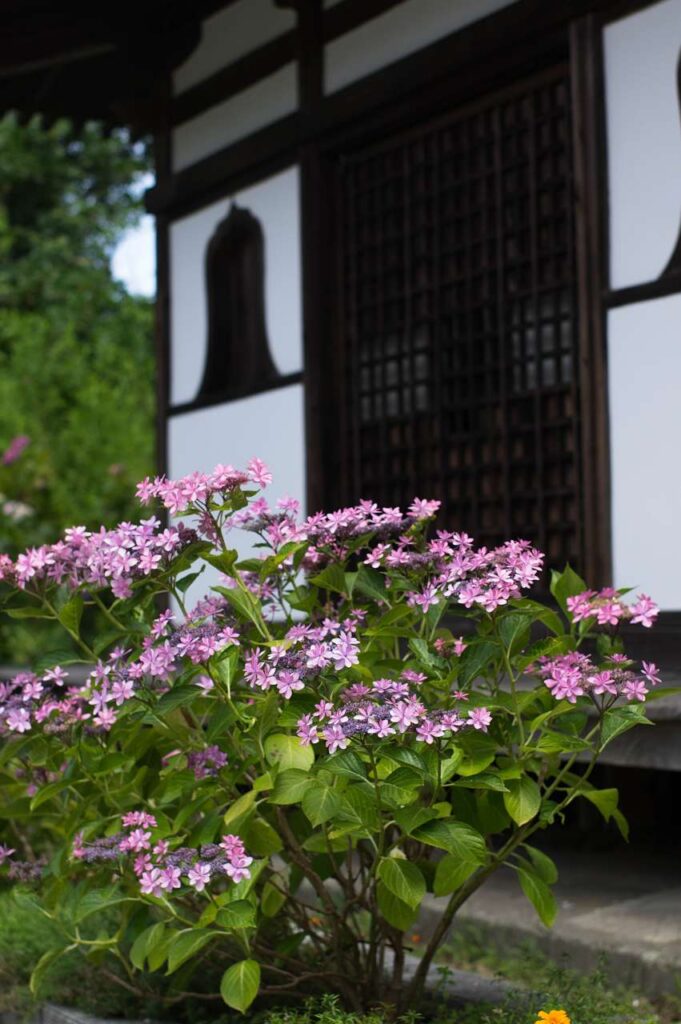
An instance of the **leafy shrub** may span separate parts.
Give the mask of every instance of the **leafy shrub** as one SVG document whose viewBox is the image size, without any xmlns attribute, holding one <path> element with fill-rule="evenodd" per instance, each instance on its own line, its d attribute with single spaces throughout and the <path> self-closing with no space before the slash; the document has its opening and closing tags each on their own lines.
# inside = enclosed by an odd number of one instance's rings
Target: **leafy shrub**
<svg viewBox="0 0 681 1024">
<path fill-rule="evenodd" d="M 464 534 L 427 532 L 439 503 L 416 499 L 406 512 L 369 503 L 296 522 L 297 504 L 287 499 L 271 509 L 257 493 L 271 478 L 256 458 L 244 473 L 227 466 L 176 481 L 144 480 L 137 494 L 190 521 L 166 527 L 155 517 L 107 531 L 67 530 L 63 540 L 0 561 L 6 587 L 5 612 L 17 618 L 45 617 L 61 624 L 77 653 L 54 656 L 3 685 L 0 712 L 5 871 L 9 879 L 36 884 L 35 906 L 61 931 L 61 944 L 44 955 L 34 974 L 34 987 L 57 957 L 78 949 L 97 962 L 116 956 L 133 988 L 150 973 L 165 969 L 170 1001 L 187 991 L 244 1012 L 258 995 L 278 997 L 331 990 L 358 1012 L 382 1002 L 403 1011 L 419 1006 L 428 969 L 458 909 L 498 868 L 509 867 L 546 925 L 554 919 L 556 866 L 530 841 L 578 798 L 587 799 L 626 832 L 615 790 L 596 790 L 588 779 L 600 753 L 614 737 L 646 720 L 642 703 L 658 680 L 654 664 L 637 668 L 624 654 L 615 627 L 623 619 L 650 626 L 657 609 L 645 595 L 628 605 L 619 591 L 592 592 L 570 568 L 551 578 L 555 609 L 522 595 L 542 574 L 542 554 L 519 540 L 485 551 Z M 427 893 L 448 899 L 412 979 L 403 973 L 409 933 Z M 185 593 L 207 565 L 223 574 L 222 585 L 188 611 Z M 226 539 L 236 526 L 256 534 L 260 555 L 241 561 Z M 92 648 L 80 633 L 83 613 L 94 605 L 108 625 Z M 93 667 L 85 686 L 68 676 L 79 660 Z M 85 932 L 115 910 L 115 926 Z M 173 606 L 159 612 L 159 600 L 169 597 Z M 214 986 L 206 966 L 222 975 Z"/>
</svg>

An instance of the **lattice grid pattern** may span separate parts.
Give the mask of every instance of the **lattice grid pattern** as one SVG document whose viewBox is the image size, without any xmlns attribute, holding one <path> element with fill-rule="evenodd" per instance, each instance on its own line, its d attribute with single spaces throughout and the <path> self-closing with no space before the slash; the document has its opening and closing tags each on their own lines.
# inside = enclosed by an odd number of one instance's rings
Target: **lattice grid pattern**
<svg viewBox="0 0 681 1024">
<path fill-rule="evenodd" d="M 371 498 L 394 505 L 416 494 L 443 499 L 447 526 L 468 531 L 488 545 L 511 536 L 525 536 L 541 546 L 553 564 L 581 562 L 578 361 L 572 178 L 570 93 L 566 70 L 560 68 L 514 90 L 423 129 L 345 159 L 340 176 L 340 218 L 342 237 L 342 390 L 340 499 Z"/>
</svg>

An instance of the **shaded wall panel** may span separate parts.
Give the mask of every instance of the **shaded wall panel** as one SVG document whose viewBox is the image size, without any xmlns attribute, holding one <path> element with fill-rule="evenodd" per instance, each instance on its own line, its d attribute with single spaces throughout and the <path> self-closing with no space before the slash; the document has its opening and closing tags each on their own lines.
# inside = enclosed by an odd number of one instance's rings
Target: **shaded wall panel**
<svg viewBox="0 0 681 1024">
<path fill-rule="evenodd" d="M 261 222 L 265 238 L 265 310 L 270 349 L 276 366 L 282 374 L 302 370 L 301 261 L 299 219 L 299 173 L 296 166 L 172 224 L 170 230 L 171 266 L 171 406 L 194 400 L 202 378 L 206 354 L 207 328 L 207 307 L 204 277 L 204 263 L 206 247 L 217 225 L 226 215 L 232 200 L 251 211 Z"/>
<path fill-rule="evenodd" d="M 612 310 L 609 315 L 609 377 L 611 432 L 612 510 L 614 581 L 616 586 L 637 586 L 649 593 L 667 610 L 681 610 L 681 557 L 679 545 L 681 512 L 681 294 Z"/>
<path fill-rule="evenodd" d="M 230 464 L 243 469 L 253 455 L 262 458 L 272 471 L 273 481 L 264 494 L 271 504 L 288 495 L 304 502 L 305 486 L 305 464 L 303 394 L 302 383 L 259 395 L 170 418 L 168 429 L 168 466 L 171 479 L 197 470 L 207 472 L 219 463 Z M 190 604 L 194 603 L 218 578 L 218 572 L 209 568 L 190 590 Z M 253 552 L 254 536 L 236 530 L 228 540 L 244 557 Z"/>
</svg>

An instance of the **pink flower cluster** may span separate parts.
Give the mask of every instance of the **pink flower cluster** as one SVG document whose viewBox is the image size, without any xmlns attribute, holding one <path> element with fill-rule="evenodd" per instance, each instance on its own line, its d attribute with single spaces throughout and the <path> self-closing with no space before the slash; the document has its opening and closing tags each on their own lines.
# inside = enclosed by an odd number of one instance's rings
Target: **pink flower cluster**
<svg viewBox="0 0 681 1024">
<path fill-rule="evenodd" d="M 152 840 L 152 830 L 158 825 L 154 816 L 146 812 L 131 812 L 122 817 L 123 831 L 84 844 L 81 834 L 75 837 L 72 853 L 74 857 L 87 863 L 118 860 L 123 855 L 134 855 L 133 869 L 138 880 L 141 893 L 157 897 L 182 887 L 183 876 L 189 886 L 201 893 L 214 878 L 227 876 L 234 884 L 250 877 L 250 866 L 253 861 L 246 853 L 242 839 L 232 834 L 223 836 L 220 844 L 205 844 L 198 850 L 186 847 L 171 850 L 167 840 Z"/>
<path fill-rule="evenodd" d="M 4 555 L 0 563 L 0 578 L 16 584 L 21 589 L 31 589 L 42 583 L 66 585 L 74 590 L 82 585 L 98 588 L 109 587 L 116 598 L 131 597 L 133 581 L 143 578 L 164 567 L 196 537 L 195 533 L 183 526 L 164 528 L 155 516 L 138 524 L 122 523 L 113 530 L 102 529 L 93 533 L 81 526 L 67 529 L 63 539 L 53 544 L 30 549 L 18 556 L 14 563 Z"/>
<path fill-rule="evenodd" d="M 304 540 L 309 543 L 302 562 L 302 568 L 314 573 L 330 561 L 342 561 L 348 556 L 352 544 L 359 539 L 367 540 L 372 535 L 384 541 L 395 537 L 414 526 L 425 523 L 437 513 L 440 505 L 438 501 L 414 500 L 405 514 L 400 508 L 380 507 L 372 501 L 362 501 L 356 506 L 343 508 L 330 513 L 316 513 L 298 524 L 299 503 L 290 497 L 279 500 L 275 508 L 271 508 L 264 499 L 258 499 L 232 516 L 227 527 L 238 527 L 257 534 L 263 541 L 276 551 L 285 544 Z"/>
<path fill-rule="evenodd" d="M 221 504 L 236 490 L 251 482 L 260 487 L 265 487 L 270 483 L 272 478 L 268 469 L 261 460 L 253 457 L 248 464 L 246 472 L 240 471 L 231 466 L 218 466 L 210 473 L 195 472 L 176 480 L 169 480 L 162 476 L 153 479 L 147 478 L 138 484 L 136 492 L 139 499 L 145 504 L 156 498 L 174 515 L 191 510 L 205 511 L 217 499 Z"/>
<path fill-rule="evenodd" d="M 457 702 L 467 699 L 467 694 L 458 691 L 452 695 L 452 708 L 428 711 L 416 690 L 426 679 L 425 675 L 406 669 L 399 680 L 375 679 L 370 687 L 361 683 L 352 685 L 343 692 L 338 706 L 330 701 L 320 700 L 313 713 L 305 715 L 299 720 L 297 733 L 303 745 L 311 745 L 323 740 L 330 754 L 348 747 L 354 737 L 376 737 L 380 739 L 409 732 L 415 734 L 416 738 L 429 745 L 441 738 L 447 737 L 465 728 L 486 732 L 493 718 L 486 707 L 477 707 L 462 711 Z"/>
<path fill-rule="evenodd" d="M 490 613 L 521 595 L 521 590 L 529 588 L 540 577 L 544 556 L 526 541 L 510 541 L 492 550 L 484 548 L 474 549 L 472 538 L 465 534 L 440 531 L 428 544 L 425 555 L 410 549 L 409 538 L 395 549 L 383 550 L 383 545 L 373 549 L 365 561 L 370 565 L 402 570 L 417 569 L 426 570 L 426 583 L 407 596 L 407 602 L 425 612 L 442 601 L 454 601 L 469 609 L 476 605 Z"/>
<path fill-rule="evenodd" d="M 624 621 L 629 621 L 633 624 L 639 624 L 648 628 L 654 624 L 659 612 L 658 605 L 648 596 L 642 593 L 634 604 L 629 605 L 624 602 L 620 593 L 612 588 L 605 588 L 599 591 L 588 590 L 567 599 L 567 607 L 573 621 L 578 622 L 594 618 L 597 624 L 603 626 L 615 626 Z"/>
<path fill-rule="evenodd" d="M 251 688 L 265 691 L 274 688 L 287 700 L 291 698 L 294 692 L 302 690 L 307 682 L 318 676 L 325 670 L 331 671 L 334 675 L 358 663 L 360 642 L 355 633 L 363 617 L 362 610 L 356 610 L 342 622 L 328 617 L 318 626 L 296 624 L 288 630 L 283 641 L 266 649 L 254 647 L 245 657 L 244 670 L 245 680 Z"/>
<path fill-rule="evenodd" d="M 654 663 L 642 662 L 640 675 L 632 670 L 633 662 L 620 654 L 613 654 L 597 667 L 589 655 L 578 652 L 572 652 L 561 656 L 540 658 L 533 671 L 540 676 L 556 699 L 576 703 L 578 697 L 588 696 L 600 705 L 610 705 L 618 698 L 640 702 L 645 700 L 649 686 L 655 686 L 661 683 L 657 668 Z"/>
<path fill-rule="evenodd" d="M 141 651 L 131 657 L 122 647 L 114 648 L 105 661 L 99 663 L 90 674 L 85 685 L 67 683 L 68 673 L 59 666 L 53 666 L 40 676 L 29 672 L 18 673 L 13 679 L 0 683 L 0 732 L 27 732 L 35 725 L 43 725 L 48 732 L 59 732 L 80 722 L 97 731 L 109 730 L 116 722 L 118 709 L 137 696 L 141 687 L 151 688 L 157 693 L 166 691 L 185 659 L 198 666 L 228 647 L 239 643 L 239 635 L 234 626 L 232 614 L 223 598 L 211 598 L 201 603 L 183 624 L 174 628 L 171 611 L 165 611 L 155 620 L 148 635 L 143 639 Z"/>
<path fill-rule="evenodd" d="M 68 673 L 57 665 L 39 675 L 31 672 L 18 672 L 12 679 L 0 682 L 0 734 L 28 732 L 35 724 L 45 724 L 47 731 L 58 732 L 72 723 L 87 721 L 91 717 L 85 700 L 83 686 L 67 684 Z"/>
</svg>

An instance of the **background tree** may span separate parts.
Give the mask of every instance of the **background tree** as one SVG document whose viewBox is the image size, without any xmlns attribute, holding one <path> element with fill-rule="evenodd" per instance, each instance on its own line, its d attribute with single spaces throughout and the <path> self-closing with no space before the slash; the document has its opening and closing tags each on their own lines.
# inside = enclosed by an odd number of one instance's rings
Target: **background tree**
<svg viewBox="0 0 681 1024">
<path fill-rule="evenodd" d="M 107 133 L 92 123 L 77 131 L 63 119 L 47 128 L 38 117 L 23 125 L 11 114 L 0 121 L 0 452 L 22 434 L 31 440 L 18 457 L 0 467 L 0 549 L 15 551 L 21 531 L 21 547 L 51 539 L 71 524 L 110 524 L 139 514 L 130 499 L 134 482 L 147 474 L 153 465 L 154 374 L 151 301 L 131 294 L 111 274 L 111 254 L 123 232 L 142 216 L 139 180 L 150 164 L 146 148 L 123 132 Z M 0 658 L 21 660 L 45 639 L 33 627 L 0 634 Z"/>
</svg>

